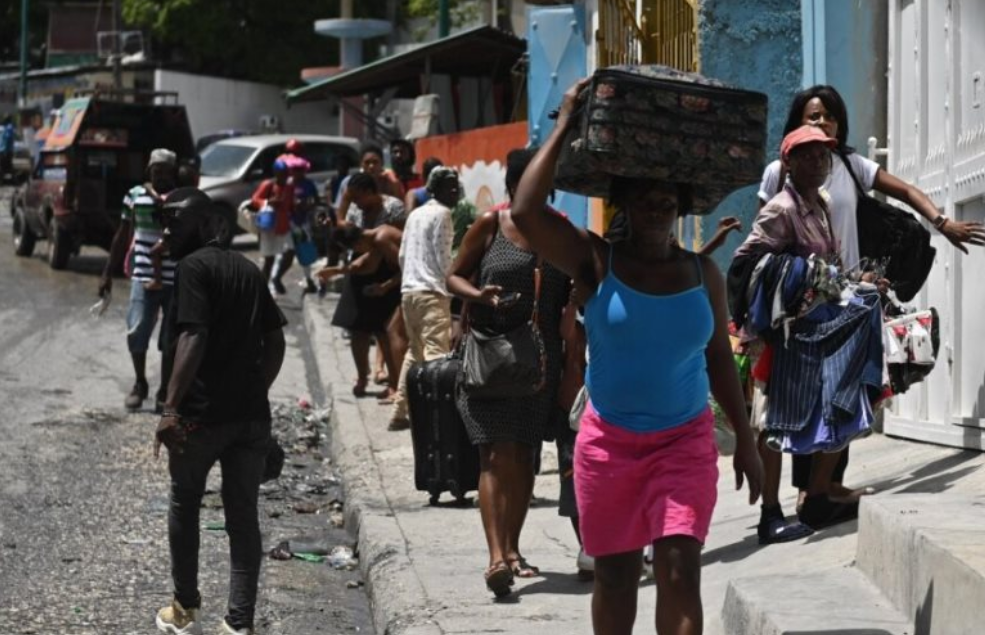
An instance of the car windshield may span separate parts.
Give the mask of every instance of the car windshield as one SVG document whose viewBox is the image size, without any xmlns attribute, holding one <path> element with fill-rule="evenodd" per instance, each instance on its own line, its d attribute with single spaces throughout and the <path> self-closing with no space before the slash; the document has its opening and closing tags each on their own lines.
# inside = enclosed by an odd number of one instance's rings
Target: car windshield
<svg viewBox="0 0 985 635">
<path fill-rule="evenodd" d="M 257 149 L 253 147 L 221 143 L 210 145 L 202 154 L 200 175 L 208 177 L 234 177 L 242 171 L 244 165 Z"/>
</svg>

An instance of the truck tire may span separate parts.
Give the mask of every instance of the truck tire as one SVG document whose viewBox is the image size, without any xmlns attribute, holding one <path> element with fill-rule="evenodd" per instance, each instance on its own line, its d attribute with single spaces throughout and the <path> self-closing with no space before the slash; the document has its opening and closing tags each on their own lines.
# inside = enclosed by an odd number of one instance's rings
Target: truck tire
<svg viewBox="0 0 985 635">
<path fill-rule="evenodd" d="M 22 208 L 17 205 L 13 212 L 13 229 L 12 229 L 14 249 L 17 256 L 28 257 L 33 254 L 36 241 L 36 237 L 27 222 Z"/>
<path fill-rule="evenodd" d="M 72 247 L 71 238 L 67 231 L 56 221 L 52 219 L 48 253 L 49 265 L 54 270 L 62 270 L 66 268 L 71 254 Z"/>
</svg>

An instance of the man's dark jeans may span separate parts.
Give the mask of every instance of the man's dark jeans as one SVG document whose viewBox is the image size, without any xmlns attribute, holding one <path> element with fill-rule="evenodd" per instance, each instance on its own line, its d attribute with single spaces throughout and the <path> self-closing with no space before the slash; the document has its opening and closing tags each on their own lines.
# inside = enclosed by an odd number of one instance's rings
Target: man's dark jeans
<svg viewBox="0 0 985 635">
<path fill-rule="evenodd" d="M 252 628 L 262 553 L 257 507 L 260 485 L 270 440 L 270 421 L 249 422 L 199 426 L 190 433 L 182 451 L 169 453 L 169 465 L 172 487 L 168 527 L 175 598 L 184 608 L 198 608 L 201 601 L 198 588 L 198 563 L 200 538 L 199 513 L 208 473 L 217 460 L 220 464 L 222 477 L 222 498 L 230 550 L 230 579 L 227 621 L 234 629 Z"/>
</svg>

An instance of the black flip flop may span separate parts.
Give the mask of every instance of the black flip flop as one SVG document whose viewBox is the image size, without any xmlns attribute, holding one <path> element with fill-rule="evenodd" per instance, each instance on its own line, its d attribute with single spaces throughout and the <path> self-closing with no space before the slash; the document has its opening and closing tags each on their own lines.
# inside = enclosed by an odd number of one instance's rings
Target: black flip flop
<svg viewBox="0 0 985 635">
<path fill-rule="evenodd" d="M 816 530 L 828 527 L 858 518 L 859 503 L 837 503 L 830 500 L 826 494 L 807 496 L 798 516 L 801 522 Z"/>
<path fill-rule="evenodd" d="M 758 531 L 760 545 L 777 544 L 796 540 L 807 537 L 813 534 L 814 530 L 802 522 L 794 521 L 788 521 L 782 517 L 776 517 L 760 523 Z"/>
</svg>

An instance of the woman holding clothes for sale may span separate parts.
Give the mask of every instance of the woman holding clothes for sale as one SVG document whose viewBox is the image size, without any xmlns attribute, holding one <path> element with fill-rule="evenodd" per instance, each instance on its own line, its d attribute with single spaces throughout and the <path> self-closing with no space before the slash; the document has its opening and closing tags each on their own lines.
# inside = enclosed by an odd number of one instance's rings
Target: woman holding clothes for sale
<svg viewBox="0 0 985 635">
<path fill-rule="evenodd" d="M 585 79 L 565 92 L 556 127 L 523 176 L 513 201 L 512 219 L 532 248 L 575 280 L 586 298 L 585 321 L 590 357 L 587 378 L 590 401 L 581 420 L 575 451 L 575 481 L 584 550 L 596 559 L 592 612 L 594 632 L 601 635 L 631 634 L 635 617 L 643 548 L 652 544 L 657 591 L 656 628 L 661 635 L 702 633 L 703 613 L 700 592 L 700 552 L 708 532 L 717 496 L 718 460 L 708 395 L 711 391 L 736 430 L 736 450 L 733 461 L 738 488 L 748 479 L 750 505 L 759 497 L 762 471 L 728 337 L 724 279 L 711 259 L 684 250 L 669 240 L 679 215 L 689 211 L 689 187 L 671 182 L 613 177 L 610 201 L 628 217 L 629 237 L 613 245 L 544 211 L 556 164 L 581 91 L 587 83 Z"/>
<path fill-rule="evenodd" d="M 845 269 L 850 271 L 860 266 L 857 208 L 858 198 L 856 179 L 864 190 L 873 189 L 907 204 L 927 220 L 957 248 L 967 253 L 966 244 L 982 244 L 985 234 L 980 223 L 955 221 L 938 212 L 932 201 L 918 188 L 903 181 L 881 168 L 879 164 L 860 155 L 847 144 L 849 125 L 847 110 L 842 97 L 833 86 L 817 85 L 797 93 L 791 102 L 784 130 L 784 137 L 803 125 L 815 126 L 837 142 L 831 154 L 830 171 L 821 188 L 826 192 L 833 233 L 839 247 L 839 255 Z M 858 502 L 860 496 L 875 492 L 870 488 L 852 489 L 843 484 L 849 460 L 848 447 L 836 456 L 837 461 L 827 494 L 833 502 L 850 505 Z M 778 159 L 765 168 L 759 192 L 760 209 L 782 190 L 788 173 Z M 793 455 L 792 483 L 799 491 L 797 511 L 801 511 L 808 493 L 813 461 L 811 455 Z M 778 503 L 774 510 L 764 509 L 760 532 L 763 542 L 782 541 L 786 536 L 799 537 L 797 532 L 772 535 L 768 528 L 785 529 Z M 779 460 L 775 458 L 767 468 L 767 483 L 779 480 Z"/>
</svg>

